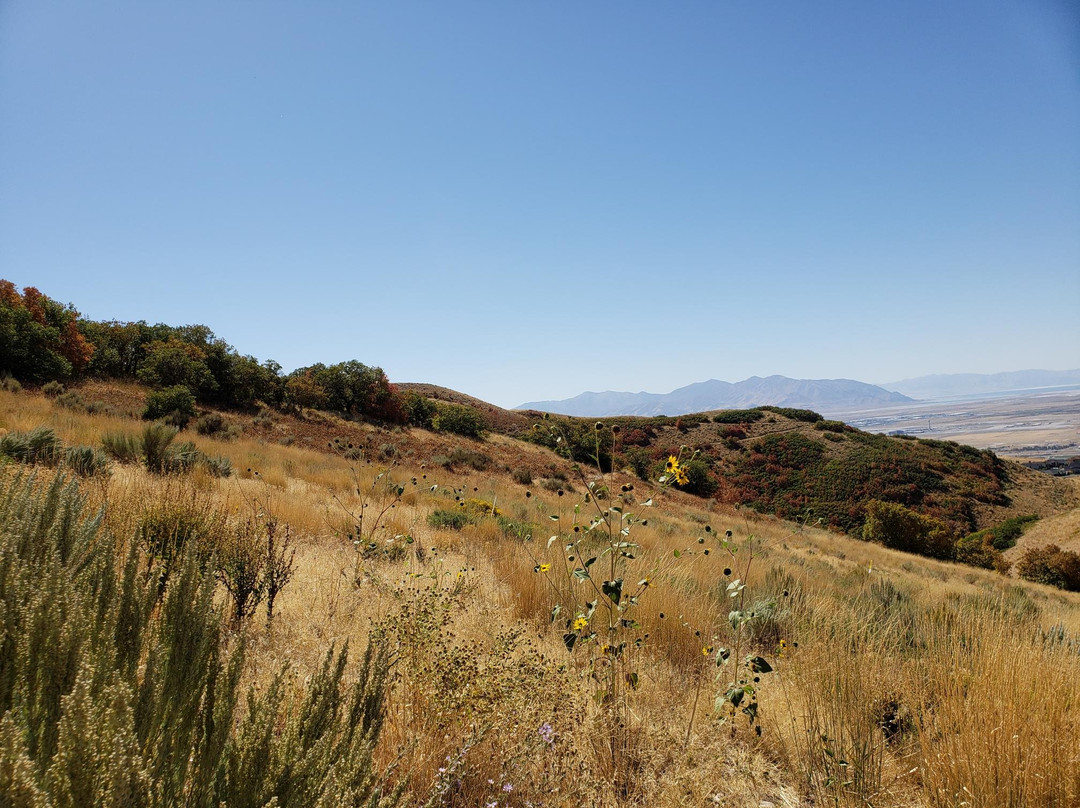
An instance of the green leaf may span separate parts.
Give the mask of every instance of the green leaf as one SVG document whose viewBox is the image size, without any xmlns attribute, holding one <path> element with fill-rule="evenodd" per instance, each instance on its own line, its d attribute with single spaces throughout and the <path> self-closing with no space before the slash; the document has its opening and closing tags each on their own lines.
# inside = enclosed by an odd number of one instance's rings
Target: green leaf
<svg viewBox="0 0 1080 808">
<path fill-rule="evenodd" d="M 551 622 L 554 622 L 561 611 L 562 608 L 560 604 L 556 604 L 551 611 Z"/>
<path fill-rule="evenodd" d="M 745 694 L 741 688 L 733 688 L 727 692 L 725 699 L 734 707 L 738 707 L 742 700 Z"/>
<path fill-rule="evenodd" d="M 557 535 L 552 535 L 549 539 L 547 545 L 549 549 L 555 541 L 557 541 L 558 537 Z"/>
<path fill-rule="evenodd" d="M 597 556 L 596 558 L 595 556 L 590 558 L 586 561 L 584 563 L 585 568 L 588 568 L 597 561 Z"/>
<path fill-rule="evenodd" d="M 754 673 L 768 673 L 773 671 L 773 669 L 765 659 L 759 656 L 747 657 L 747 662 Z"/>
<path fill-rule="evenodd" d="M 681 551 L 677 549 L 673 551 L 673 554 L 675 558 L 680 558 L 681 556 Z"/>
<path fill-rule="evenodd" d="M 716 653 L 716 663 L 718 667 L 728 662 L 731 653 L 730 649 L 721 646 Z"/>
<path fill-rule="evenodd" d="M 569 652 L 572 652 L 578 638 L 576 633 L 570 632 L 563 635 L 563 642 Z"/>
<path fill-rule="evenodd" d="M 579 580 L 584 581 L 588 580 L 590 576 L 588 570 L 582 568 L 578 568 L 573 570 L 573 576 Z"/>
<path fill-rule="evenodd" d="M 611 581 L 604 581 L 602 584 L 602 592 L 607 596 L 617 605 L 619 604 L 622 594 L 623 579 L 619 578 Z"/>
<path fill-rule="evenodd" d="M 626 675 L 626 680 L 628 684 L 632 690 L 637 690 L 639 683 L 639 675 L 635 672 L 631 672 Z"/>
</svg>

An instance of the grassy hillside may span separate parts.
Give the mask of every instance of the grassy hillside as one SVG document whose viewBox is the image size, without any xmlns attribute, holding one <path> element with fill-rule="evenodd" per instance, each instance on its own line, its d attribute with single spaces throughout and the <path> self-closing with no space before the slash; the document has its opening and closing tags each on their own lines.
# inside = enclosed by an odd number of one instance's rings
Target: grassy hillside
<svg viewBox="0 0 1080 808">
<path fill-rule="evenodd" d="M 1068 752 L 1080 730 L 1080 595 L 1004 577 L 994 572 L 906 554 L 799 522 L 788 522 L 619 470 L 602 474 L 545 447 L 492 432 L 483 442 L 419 429 L 385 428 L 306 410 L 298 415 L 223 412 L 226 427 L 209 436 L 187 431 L 202 456 L 227 458 L 236 473 L 223 478 L 197 463 L 169 474 L 150 473 L 143 463 L 110 461 L 108 472 L 79 479 L 87 514 L 101 509 L 120 581 L 129 557 L 139 580 L 181 603 L 180 575 L 160 575 L 185 549 L 204 562 L 221 628 L 216 644 L 224 655 L 245 640 L 235 693 L 282 691 L 281 712 L 265 726 L 290 727 L 329 648 L 351 645 L 340 682 L 357 679 L 368 640 L 392 661 L 364 784 L 349 795 L 404 789 L 402 805 L 732 805 L 955 806 L 958 793 L 972 805 L 1074 805 L 1080 798 L 1080 759 Z M 164 758 L 113 702 L 95 701 L 100 677 L 89 679 L 82 702 L 69 698 L 74 681 L 50 692 L 34 726 L 14 710 L 0 724 L 0 793 L 19 793 L 25 805 L 53 804 L 76 770 L 50 750 L 74 750 L 71 740 L 40 748 L 31 726 L 64 728 L 77 703 L 112 717 L 97 734 L 96 757 L 123 738 L 124 757 L 112 767 L 136 794 Z M 140 410 L 143 390 L 112 385 L 79 389 L 84 401 L 105 401 L 114 411 L 68 408 L 38 393 L 0 392 L 0 429 L 18 432 L 49 426 L 66 445 L 100 446 L 104 434 L 140 436 L 146 425 L 123 414 Z M 852 435 L 830 442 L 812 423 L 768 412 L 746 430 L 747 452 L 728 447 L 716 422 L 619 422 L 619 434 L 654 429 L 645 451 L 721 443 L 708 471 L 749 461 L 770 433 L 820 441 L 830 462 Z M 286 532 L 296 555 L 268 622 L 265 595 L 237 618 L 235 590 L 246 568 L 261 580 L 270 523 L 279 547 Z M 229 763 L 252 740 L 207 750 L 203 771 L 220 765 L 219 795 L 245 782 Z M 1030 490 L 1009 466 L 1003 494 L 1053 503 L 1059 489 Z M 4 511 L 1 558 L 29 523 Z M 261 783 L 283 806 L 314 804 L 290 786 Z M 231 720 L 240 739 L 253 709 L 240 697 Z M 173 772 L 188 794 L 210 780 Z M 340 781 L 313 756 L 307 759 L 324 784 Z M 98 791 L 110 767 L 86 764 Z M 0 476 L 7 486 L 24 465 L 5 463 Z M 55 467 L 39 466 L 36 486 L 47 486 Z M 147 626 L 167 644 L 154 611 Z M 1017 506 L 980 503 L 990 515 Z M 151 674 L 136 666 L 132 688 Z M 95 661 L 92 643 L 77 654 Z"/>
<path fill-rule="evenodd" d="M 547 418 L 523 436 L 587 463 L 598 455 L 604 467 L 632 468 L 642 480 L 661 476 L 667 456 L 678 455 L 690 468 L 691 481 L 684 489 L 790 519 L 804 520 L 857 535 L 863 527 L 866 503 L 873 499 L 896 503 L 941 520 L 957 538 L 1022 513 L 1055 514 L 1080 504 L 1076 489 L 985 451 L 947 441 L 909 439 L 866 433 L 804 410 L 764 407 L 753 409 L 698 414 L 684 417 L 580 419 Z"/>
</svg>

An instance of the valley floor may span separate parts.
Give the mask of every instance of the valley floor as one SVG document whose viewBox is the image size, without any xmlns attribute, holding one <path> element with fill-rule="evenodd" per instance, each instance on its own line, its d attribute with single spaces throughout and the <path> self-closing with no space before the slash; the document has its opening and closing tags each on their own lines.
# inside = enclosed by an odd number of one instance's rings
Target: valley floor
<svg viewBox="0 0 1080 808">
<path fill-rule="evenodd" d="M 955 441 L 980 448 L 987 448 L 1002 456 L 1012 459 L 1045 459 L 1049 457 L 1066 457 L 1080 454 L 1080 391 L 1059 391 L 1018 396 L 939 402 L 920 402 L 894 407 L 845 413 L 835 416 L 860 429 L 880 433 L 900 431 L 920 437 Z"/>
</svg>

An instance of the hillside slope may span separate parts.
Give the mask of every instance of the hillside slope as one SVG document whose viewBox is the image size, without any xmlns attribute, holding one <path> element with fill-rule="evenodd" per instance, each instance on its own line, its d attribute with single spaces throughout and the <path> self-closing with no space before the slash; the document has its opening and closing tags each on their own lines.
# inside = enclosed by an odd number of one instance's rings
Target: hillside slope
<svg viewBox="0 0 1080 808">
<path fill-rule="evenodd" d="M 623 416 L 595 420 L 507 410 L 445 387 L 406 383 L 399 388 L 442 402 L 466 407 L 478 412 L 490 434 L 482 441 L 414 427 L 386 426 L 309 409 L 288 413 L 266 410 L 259 414 L 223 411 L 225 419 L 256 439 L 323 450 L 336 437 L 354 443 L 372 458 L 397 458 L 432 464 L 469 463 L 491 473 L 567 478 L 574 462 L 595 467 L 598 445 L 600 463 L 652 481 L 662 475 L 668 456 L 682 457 L 691 475 L 685 492 L 791 519 L 801 519 L 857 535 L 861 529 L 869 499 L 890 501 L 945 521 L 957 536 L 994 525 L 1011 517 L 1034 513 L 1046 518 L 1080 506 L 1080 491 L 1072 485 L 983 451 L 946 441 L 920 440 L 865 433 L 806 410 L 768 407 L 692 414 L 676 418 Z M 133 417 L 140 413 L 148 391 L 138 385 L 91 381 L 77 388 L 85 401 L 101 401 Z"/>
<path fill-rule="evenodd" d="M 859 533 L 864 520 L 866 503 L 873 499 L 893 502 L 944 521 L 958 537 L 1023 513 L 1058 514 L 1080 504 L 1080 497 L 1074 487 L 984 451 L 946 441 L 918 440 L 865 433 L 805 410 L 761 408 L 668 418 L 550 419 L 524 436 L 586 462 L 594 458 L 599 434 L 601 464 L 631 469 L 643 479 L 661 476 L 667 457 L 678 456 L 690 471 L 688 491 L 786 518 L 813 521 L 844 532 Z"/>
<path fill-rule="evenodd" d="M 198 524 L 206 531 L 185 539 L 220 555 L 238 553 L 233 536 L 253 536 L 261 553 L 269 527 L 293 540 L 294 577 L 277 598 L 272 626 L 262 605 L 221 632 L 223 655 L 241 632 L 251 638 L 239 692 L 272 693 L 276 671 L 288 665 L 288 692 L 299 697 L 325 664 L 327 647 L 387 642 L 397 660 L 387 688 L 385 721 L 373 752 L 373 777 L 406 789 L 405 805 L 444 804 L 449 782 L 456 805 L 620 805 L 652 807 L 871 804 L 886 808 L 946 808 L 936 795 L 970 791 L 973 805 L 995 805 L 1006 778 L 1035 805 L 1076 805 L 1080 761 L 1061 753 L 1061 739 L 1078 736 L 1080 717 L 1066 706 L 1080 700 L 1080 596 L 958 564 L 924 558 L 698 496 L 617 470 L 606 475 L 540 445 L 492 432 L 483 440 L 361 422 L 306 410 L 298 414 L 221 412 L 239 434 L 191 435 L 200 450 L 229 459 L 237 473 L 225 479 L 199 469 L 156 475 L 137 462 L 113 462 L 108 473 L 81 480 L 88 507 L 113 535 L 129 540 L 149 586 L 158 587 L 156 545 L 139 539 L 155 524 Z M 674 443 L 696 441 L 706 450 L 725 429 L 743 427 L 746 456 L 767 455 L 777 481 L 814 452 L 766 455 L 754 445 L 779 437 L 826 442 L 840 457 L 863 444 L 856 433 L 820 430 L 805 412 L 761 410 L 674 419 L 613 418 L 601 424 L 540 416 L 530 431 L 562 431 L 570 451 L 604 438 L 639 440 L 651 436 L 647 451 L 661 453 Z M 78 388 L 85 402 L 108 401 L 116 412 L 79 410 L 35 391 L 0 391 L 0 431 L 52 427 L 66 446 L 100 446 L 106 433 L 139 435 L 142 388 L 94 384 Z M 625 705 L 634 757 L 610 765 L 611 705 Z M 838 793 L 833 780 L 806 778 L 838 757 L 860 773 Z M 939 461 L 976 462 L 965 449 L 896 441 Z M 1005 484 L 1012 495 L 1051 499 L 1060 492 L 1017 477 Z M 25 478 L 21 464 L 0 462 L 0 480 L 49 480 L 50 468 Z M 231 604 L 229 569 L 218 562 L 215 603 Z M 549 477 L 526 484 L 511 476 L 523 463 Z M 265 723 L 268 738 L 292 736 L 285 718 Z M 629 684 L 619 701 L 602 698 L 609 682 Z M 93 738 L 117 733 L 112 719 L 93 727 Z M 37 682 L 39 668 L 26 665 L 15 681 Z M 22 629 L 21 610 L 8 610 L 8 628 Z M 608 545 L 602 560 L 581 553 Z M 289 695 L 290 715 L 306 711 Z M 726 664 L 728 651 L 749 667 Z M 368 507 L 361 529 L 352 517 Z M 117 699 L 91 698 L 96 709 Z"/>
</svg>

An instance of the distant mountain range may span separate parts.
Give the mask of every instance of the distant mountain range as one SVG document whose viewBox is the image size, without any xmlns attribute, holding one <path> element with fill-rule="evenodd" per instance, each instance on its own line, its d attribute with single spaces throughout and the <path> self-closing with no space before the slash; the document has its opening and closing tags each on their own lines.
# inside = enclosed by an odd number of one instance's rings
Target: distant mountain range
<svg viewBox="0 0 1080 808">
<path fill-rule="evenodd" d="M 617 392 L 587 392 L 566 400 L 526 402 L 515 409 L 532 409 L 574 416 L 593 417 L 616 415 L 676 415 L 720 409 L 732 409 L 768 405 L 813 409 L 826 414 L 848 410 L 899 405 L 912 400 L 909 396 L 873 385 L 848 379 L 816 380 L 803 380 L 774 375 L 764 378 L 755 376 L 737 383 L 731 383 L 714 379 L 688 385 L 665 394 Z"/>
<path fill-rule="evenodd" d="M 880 385 L 884 389 L 897 392 L 918 399 L 955 398 L 972 397 L 1042 388 L 1080 385 L 1080 370 L 1051 371 L 1043 370 L 1024 370 L 992 374 L 948 374 L 923 376 Z"/>
</svg>

